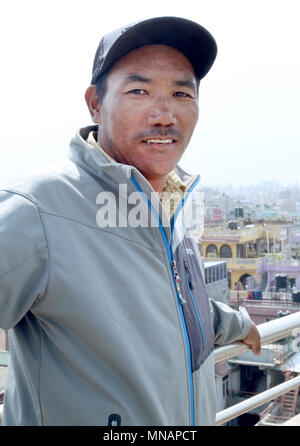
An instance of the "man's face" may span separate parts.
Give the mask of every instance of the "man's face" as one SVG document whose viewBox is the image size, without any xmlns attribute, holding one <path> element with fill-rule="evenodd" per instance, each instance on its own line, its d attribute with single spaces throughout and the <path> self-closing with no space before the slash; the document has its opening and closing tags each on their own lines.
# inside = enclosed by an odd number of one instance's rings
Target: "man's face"
<svg viewBox="0 0 300 446">
<path fill-rule="evenodd" d="M 174 168 L 184 152 L 191 137 L 198 118 L 198 106 L 196 80 L 192 65 L 183 53 L 169 46 L 159 45 L 151 45 L 142 47 L 131 52 L 119 60 L 112 69 L 108 76 L 106 93 L 100 105 L 99 132 L 98 140 L 103 149 L 116 161 L 135 166 L 149 181 L 164 178 Z"/>
</svg>

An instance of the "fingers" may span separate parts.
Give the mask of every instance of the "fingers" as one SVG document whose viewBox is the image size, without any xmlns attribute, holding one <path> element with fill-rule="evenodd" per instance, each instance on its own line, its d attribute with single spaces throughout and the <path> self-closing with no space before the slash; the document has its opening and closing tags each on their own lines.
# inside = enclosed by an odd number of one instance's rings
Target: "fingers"
<svg viewBox="0 0 300 446">
<path fill-rule="evenodd" d="M 255 355 L 260 356 L 261 354 L 261 349 L 260 342 L 258 343 L 256 343 L 252 345 L 251 346 L 252 351 Z"/>
<path fill-rule="evenodd" d="M 261 355 L 261 342 L 260 335 L 254 322 L 252 322 L 252 326 L 248 334 L 244 339 L 243 342 L 250 346 L 253 353 L 258 356 Z"/>
</svg>

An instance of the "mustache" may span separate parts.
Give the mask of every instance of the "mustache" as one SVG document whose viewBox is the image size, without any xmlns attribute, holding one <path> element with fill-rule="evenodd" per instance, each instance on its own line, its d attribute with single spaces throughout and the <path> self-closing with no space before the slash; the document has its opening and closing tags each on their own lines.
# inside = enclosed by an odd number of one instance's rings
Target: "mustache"
<svg viewBox="0 0 300 446">
<path fill-rule="evenodd" d="M 159 136 L 164 138 L 168 138 L 172 137 L 175 139 L 182 139 L 183 136 L 181 131 L 177 130 L 173 128 L 167 129 L 161 128 L 157 128 L 149 130 L 139 133 L 137 136 L 138 139 L 145 139 L 157 137 Z"/>
</svg>

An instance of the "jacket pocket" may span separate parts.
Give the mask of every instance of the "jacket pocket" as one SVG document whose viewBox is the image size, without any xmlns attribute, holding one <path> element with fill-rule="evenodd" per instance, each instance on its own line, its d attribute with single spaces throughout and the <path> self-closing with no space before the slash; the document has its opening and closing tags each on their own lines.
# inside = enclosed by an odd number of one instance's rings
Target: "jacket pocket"
<svg viewBox="0 0 300 446">
<path fill-rule="evenodd" d="M 174 253 L 174 258 L 176 262 L 178 275 L 180 278 L 180 284 L 182 293 L 185 303 L 182 304 L 182 309 L 188 335 L 191 353 L 191 361 L 192 371 L 198 370 L 201 365 L 212 351 L 214 346 L 214 338 L 211 313 L 207 291 L 204 281 L 198 255 L 196 251 L 198 248 L 192 239 L 184 239 L 177 247 Z"/>
<path fill-rule="evenodd" d="M 185 279 L 186 284 L 189 294 L 189 296 L 192 302 L 195 312 L 201 331 L 202 336 L 203 346 L 205 346 L 205 334 L 203 326 L 197 307 L 194 296 L 192 291 L 195 287 L 192 276 L 191 275 L 186 259 L 183 260 L 184 265 Z"/>
</svg>

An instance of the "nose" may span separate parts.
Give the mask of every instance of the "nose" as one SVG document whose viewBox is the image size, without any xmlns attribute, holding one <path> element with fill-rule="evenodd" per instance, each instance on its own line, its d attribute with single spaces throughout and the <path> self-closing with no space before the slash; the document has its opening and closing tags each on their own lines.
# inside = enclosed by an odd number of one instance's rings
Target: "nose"
<svg viewBox="0 0 300 446">
<path fill-rule="evenodd" d="M 148 124 L 152 126 L 173 126 L 177 123 L 176 117 L 169 101 L 163 98 L 159 98 L 152 107 L 149 113 L 148 118 Z"/>
</svg>

